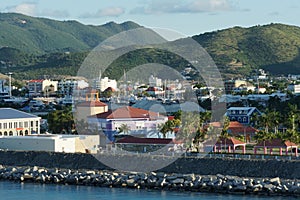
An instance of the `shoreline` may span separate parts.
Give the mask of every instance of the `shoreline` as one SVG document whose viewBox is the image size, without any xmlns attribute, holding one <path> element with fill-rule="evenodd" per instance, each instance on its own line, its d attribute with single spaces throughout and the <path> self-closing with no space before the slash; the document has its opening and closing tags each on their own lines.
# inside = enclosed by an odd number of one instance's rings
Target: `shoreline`
<svg viewBox="0 0 300 200">
<path fill-rule="evenodd" d="M 180 191 L 214 193 L 227 194 L 275 196 L 289 196 L 300 197 L 300 179 L 283 179 L 278 177 L 270 178 L 243 177 L 219 174 L 213 175 L 185 174 L 174 173 L 154 172 L 145 173 L 139 172 L 123 172 L 103 170 L 77 169 L 69 169 L 49 168 L 34 166 L 6 166 L 0 165 L 0 181 L 5 180 L 19 182 L 29 182 L 45 184 L 81 185 L 101 187 L 127 188 L 138 189 L 150 189 L 157 190 Z"/>
</svg>

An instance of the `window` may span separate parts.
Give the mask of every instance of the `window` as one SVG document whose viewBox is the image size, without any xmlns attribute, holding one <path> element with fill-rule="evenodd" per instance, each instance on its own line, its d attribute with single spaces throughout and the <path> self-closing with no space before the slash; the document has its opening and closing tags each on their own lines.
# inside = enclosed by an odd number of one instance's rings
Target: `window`
<svg viewBox="0 0 300 200">
<path fill-rule="evenodd" d="M 2 123 L 0 123 L 0 129 L 2 129 Z"/>
<path fill-rule="evenodd" d="M 13 128 L 12 127 L 12 122 L 9 122 L 9 129 Z"/>
<path fill-rule="evenodd" d="M 23 122 L 19 122 L 19 128 L 23 128 Z"/>
<path fill-rule="evenodd" d="M 4 129 L 7 129 L 7 123 L 4 123 L 3 125 Z"/>
<path fill-rule="evenodd" d="M 247 122 L 247 118 L 245 117 L 243 117 L 243 122 Z"/>
<path fill-rule="evenodd" d="M 18 128 L 18 123 L 16 122 L 14 122 L 14 128 Z"/>
<path fill-rule="evenodd" d="M 24 122 L 24 128 L 28 128 L 28 122 Z"/>
<path fill-rule="evenodd" d="M 33 121 L 30 122 L 31 127 L 33 127 Z"/>
</svg>

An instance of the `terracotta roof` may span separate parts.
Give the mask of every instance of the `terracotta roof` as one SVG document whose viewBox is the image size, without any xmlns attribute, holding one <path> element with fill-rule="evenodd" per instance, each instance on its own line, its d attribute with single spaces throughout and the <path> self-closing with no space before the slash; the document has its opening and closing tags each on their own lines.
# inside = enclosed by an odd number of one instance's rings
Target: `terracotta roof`
<svg viewBox="0 0 300 200">
<path fill-rule="evenodd" d="M 86 102 L 81 102 L 77 104 L 77 107 L 104 107 L 108 105 L 100 101 L 84 101 Z"/>
<path fill-rule="evenodd" d="M 112 119 L 129 118 L 147 118 L 151 119 L 155 118 L 159 116 L 159 113 L 154 112 L 145 110 L 143 109 L 136 108 L 129 106 L 124 106 L 126 107 L 122 107 L 115 110 L 114 111 L 110 110 L 109 111 L 104 113 L 100 113 L 91 117 L 95 117 L 103 119 Z"/>
<path fill-rule="evenodd" d="M 230 138 L 220 138 L 216 143 L 216 145 L 223 144 L 227 143 L 225 144 L 227 145 L 245 145 L 246 143 L 232 137 Z"/>
<path fill-rule="evenodd" d="M 257 147 L 284 147 L 282 148 L 291 147 L 296 147 L 298 146 L 294 143 L 289 141 L 283 141 L 282 139 L 276 138 L 274 139 L 268 140 L 259 142 L 256 146 Z"/>
<path fill-rule="evenodd" d="M 246 126 L 236 121 L 232 121 L 229 123 L 228 130 L 229 132 L 233 134 L 250 133 L 254 133 L 258 131 L 258 130 L 252 127 L 248 126 Z M 210 125 L 216 128 L 222 128 L 221 123 L 219 122 L 211 122 Z M 204 127 L 207 128 L 207 126 Z"/>
<path fill-rule="evenodd" d="M 203 143 L 205 145 L 222 145 L 220 144 L 225 145 L 226 143 L 226 146 L 241 145 L 245 145 L 247 144 L 239 140 L 232 137 L 229 138 L 220 138 L 217 140 L 208 140 Z"/>
<path fill-rule="evenodd" d="M 152 138 L 141 138 L 129 136 L 130 137 L 125 137 L 120 139 L 115 142 L 118 144 L 164 144 L 164 145 L 172 143 L 173 140 L 171 139 Z"/>
</svg>

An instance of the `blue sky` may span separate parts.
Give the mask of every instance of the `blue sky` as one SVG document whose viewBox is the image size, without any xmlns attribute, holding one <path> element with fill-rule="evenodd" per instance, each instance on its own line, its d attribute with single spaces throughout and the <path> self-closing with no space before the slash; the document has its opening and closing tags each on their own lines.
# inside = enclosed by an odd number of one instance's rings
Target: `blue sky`
<svg viewBox="0 0 300 200">
<path fill-rule="evenodd" d="M 46 17 L 59 20 L 76 20 L 86 24 L 100 25 L 112 21 L 119 23 L 130 20 L 147 27 L 167 28 L 188 35 L 200 34 L 204 32 L 217 30 L 235 26 L 240 26 L 247 27 L 260 24 L 277 23 L 283 23 L 300 26 L 300 0 L 83 0 L 24 0 L 0 1 L 0 12 L 16 12 L 26 14 L 32 16 Z"/>
</svg>

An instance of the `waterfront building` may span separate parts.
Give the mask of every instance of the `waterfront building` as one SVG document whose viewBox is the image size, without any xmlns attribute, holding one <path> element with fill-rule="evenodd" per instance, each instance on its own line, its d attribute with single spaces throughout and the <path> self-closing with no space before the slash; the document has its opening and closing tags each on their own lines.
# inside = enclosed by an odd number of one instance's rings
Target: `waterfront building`
<svg viewBox="0 0 300 200">
<path fill-rule="evenodd" d="M 0 108 L 0 136 L 22 136 L 34 134 L 40 134 L 40 120 L 41 118 L 35 115 L 27 113 L 11 108 Z"/>
<path fill-rule="evenodd" d="M 34 135 L 23 137 L 18 136 L 4 137 L 0 137 L 0 149 L 15 151 L 40 151 L 55 152 L 78 153 L 96 153 L 99 148 L 100 140 L 98 135 L 56 135 L 49 134 L 51 135 Z"/>
<path fill-rule="evenodd" d="M 129 132 L 133 132 L 138 133 L 138 132 L 157 131 L 158 125 L 165 123 L 168 119 L 168 117 L 158 114 L 160 113 L 145 110 L 128 106 L 123 107 L 113 110 L 109 110 L 106 112 L 101 113 L 88 117 L 88 122 L 91 127 L 96 127 L 100 130 L 103 130 L 107 136 L 109 140 L 113 141 L 114 140 L 113 136 L 118 133 L 120 127 L 125 124 L 128 128 Z"/>
</svg>

